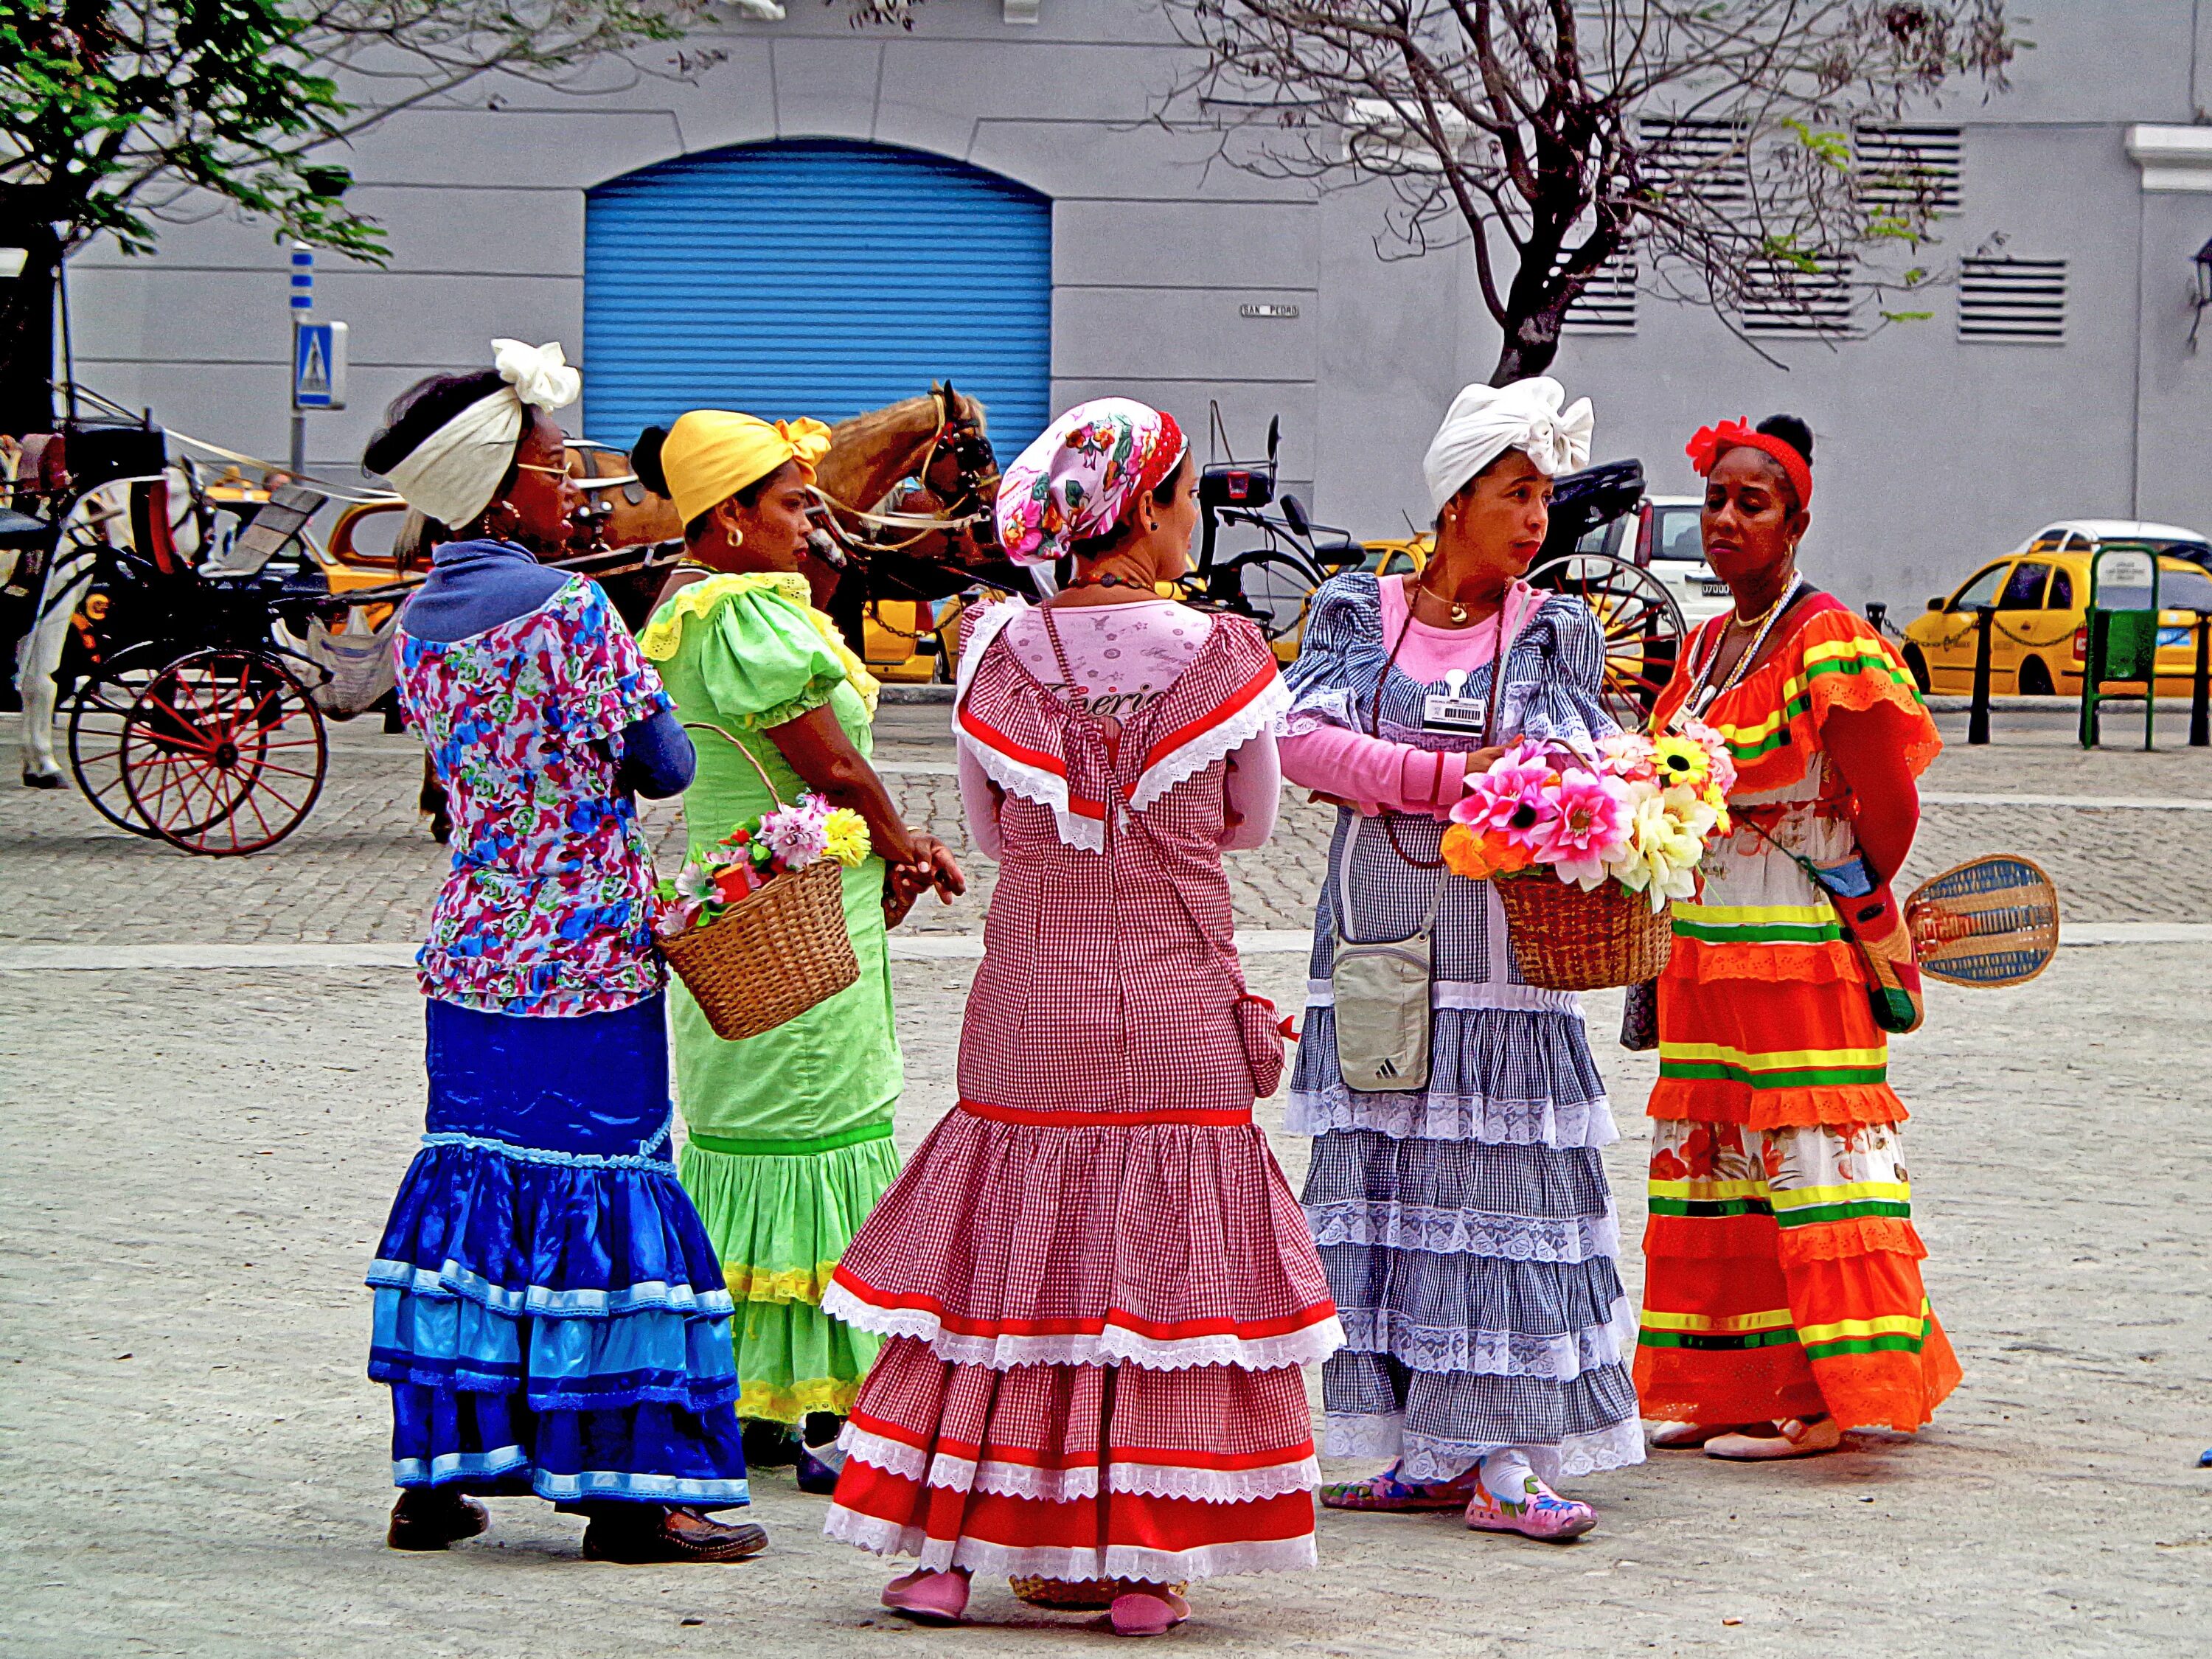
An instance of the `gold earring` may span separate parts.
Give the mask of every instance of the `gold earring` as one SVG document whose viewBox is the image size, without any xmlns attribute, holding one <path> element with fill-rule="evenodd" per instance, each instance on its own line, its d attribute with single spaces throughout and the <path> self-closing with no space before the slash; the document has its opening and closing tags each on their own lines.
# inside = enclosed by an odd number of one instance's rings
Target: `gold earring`
<svg viewBox="0 0 2212 1659">
<path fill-rule="evenodd" d="M 728 533 L 728 544 L 733 549 L 740 547 L 744 544 L 744 538 L 741 529 L 732 529 Z"/>
</svg>

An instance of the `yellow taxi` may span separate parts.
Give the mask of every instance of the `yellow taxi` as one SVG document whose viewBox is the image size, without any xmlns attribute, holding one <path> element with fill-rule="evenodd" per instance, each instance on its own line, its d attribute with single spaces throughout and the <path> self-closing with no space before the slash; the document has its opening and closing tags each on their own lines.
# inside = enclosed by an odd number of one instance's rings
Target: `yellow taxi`
<svg viewBox="0 0 2212 1659">
<path fill-rule="evenodd" d="M 2081 689 L 2092 562 L 2100 550 L 2123 549 L 2158 555 L 2160 614 L 2157 690 L 2160 696 L 2187 696 L 2193 673 L 2197 616 L 2212 612 L 2212 547 L 2187 529 L 2133 521 L 2075 520 L 2047 526 L 2020 549 L 1985 563 L 1947 598 L 1938 596 L 1904 631 L 1903 657 L 1923 691 L 1962 695 L 1972 692 L 1977 647 L 1978 607 L 1992 605 L 1991 688 L 1997 694 L 2077 696 Z M 2106 608 L 2129 608 L 2125 592 L 2107 591 Z"/>
</svg>

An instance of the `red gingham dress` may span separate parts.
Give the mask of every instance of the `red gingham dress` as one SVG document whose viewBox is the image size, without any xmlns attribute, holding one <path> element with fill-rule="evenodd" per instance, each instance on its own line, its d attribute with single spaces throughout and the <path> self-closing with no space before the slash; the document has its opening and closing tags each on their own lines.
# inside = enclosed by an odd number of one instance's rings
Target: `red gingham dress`
<svg viewBox="0 0 2212 1659">
<path fill-rule="evenodd" d="M 1254 1084 L 1233 1012 L 1231 907 L 1221 867 L 1224 756 L 1267 727 L 1285 701 L 1271 653 L 1248 623 L 1223 618 L 1164 696 L 1124 722 L 1116 738 L 1066 716 L 987 622 L 971 639 L 957 717 L 963 742 L 1001 787 L 1004 852 L 960 1044 L 960 1104 L 933 1129 L 843 1256 L 823 1308 L 890 1339 L 860 1392 L 843 1441 L 849 1455 L 825 1530 L 865 1548 L 919 1556 L 923 1565 L 1067 1578 L 1178 1579 L 1312 1565 L 1315 1451 L 1300 1367 L 1334 1351 L 1343 1336 L 1304 1218 L 1252 1118 Z M 1150 836 L 1121 816 L 1141 811 Z"/>
</svg>

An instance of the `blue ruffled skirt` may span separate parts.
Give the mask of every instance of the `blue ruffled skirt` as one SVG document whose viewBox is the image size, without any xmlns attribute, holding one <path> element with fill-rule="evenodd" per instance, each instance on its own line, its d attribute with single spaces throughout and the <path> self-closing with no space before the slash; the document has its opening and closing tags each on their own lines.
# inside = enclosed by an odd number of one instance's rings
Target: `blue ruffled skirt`
<svg viewBox="0 0 2212 1659">
<path fill-rule="evenodd" d="M 532 1492 L 565 1504 L 628 1499 L 713 1509 L 748 1503 L 732 1339 L 732 1303 L 715 1252 L 669 1158 L 670 1099 L 663 997 L 617 1012 L 557 1018 L 493 1015 L 435 1000 L 427 1003 L 429 1100 L 423 1144 L 403 1180 L 368 1281 L 375 1296 L 369 1376 L 392 1389 L 394 1482 L 482 1493 Z"/>
</svg>

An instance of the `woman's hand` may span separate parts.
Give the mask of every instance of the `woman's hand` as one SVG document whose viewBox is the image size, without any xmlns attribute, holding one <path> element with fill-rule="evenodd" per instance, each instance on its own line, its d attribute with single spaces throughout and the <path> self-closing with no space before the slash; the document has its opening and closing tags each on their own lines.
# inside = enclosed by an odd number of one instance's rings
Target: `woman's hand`
<svg viewBox="0 0 2212 1659">
<path fill-rule="evenodd" d="M 917 894 L 903 887 L 898 879 L 898 868 L 887 866 L 881 899 L 886 928 L 895 928 L 902 923 L 910 911 Z"/>
<path fill-rule="evenodd" d="M 966 891 L 965 876 L 948 848 L 934 836 L 908 830 L 908 839 L 915 854 L 910 861 L 890 866 L 888 877 L 906 895 L 908 905 L 923 892 L 934 889 L 944 904 Z"/>
<path fill-rule="evenodd" d="M 1507 749 L 1504 745 L 1493 745 L 1479 749 L 1468 754 L 1464 771 L 1464 782 L 1469 786 L 1479 776 L 1505 755 Z"/>
</svg>

